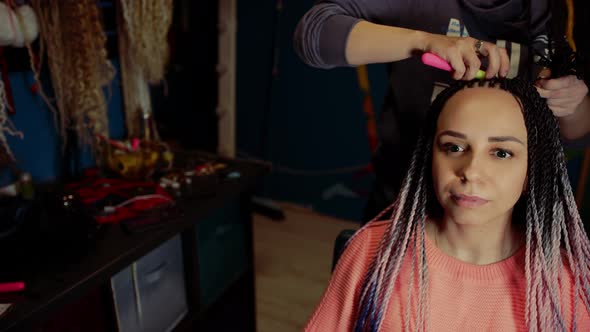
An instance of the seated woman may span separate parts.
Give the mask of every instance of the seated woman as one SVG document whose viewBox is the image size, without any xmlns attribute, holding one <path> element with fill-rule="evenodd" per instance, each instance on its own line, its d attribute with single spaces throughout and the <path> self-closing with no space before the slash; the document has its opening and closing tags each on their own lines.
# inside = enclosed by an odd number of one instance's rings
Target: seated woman
<svg viewBox="0 0 590 332">
<path fill-rule="evenodd" d="M 306 327 L 306 331 L 540 331 L 590 331 L 590 270 L 590 245 L 575 204 L 566 169 L 557 120 L 531 84 L 517 79 L 475 83 L 460 83 L 443 91 L 434 102 L 428 123 L 416 148 L 398 200 L 354 235 L 339 261 L 326 291 Z"/>
</svg>

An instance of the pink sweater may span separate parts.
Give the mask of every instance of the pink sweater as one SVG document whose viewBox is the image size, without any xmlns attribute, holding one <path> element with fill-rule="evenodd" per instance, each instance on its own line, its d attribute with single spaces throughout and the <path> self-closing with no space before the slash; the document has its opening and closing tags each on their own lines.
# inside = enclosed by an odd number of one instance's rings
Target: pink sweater
<svg viewBox="0 0 590 332">
<path fill-rule="evenodd" d="M 521 248 L 511 257 L 499 262 L 487 265 L 474 265 L 460 261 L 443 253 L 426 238 L 426 249 L 429 286 L 428 293 L 430 305 L 429 326 L 431 331 L 526 331 L 525 318 L 525 303 L 526 283 L 524 271 L 525 261 L 525 248 Z M 379 243 L 387 227 L 388 220 L 374 223 L 358 233 L 341 257 L 321 301 L 313 313 L 304 331 L 351 331 L 354 326 L 361 286 L 370 260 L 376 254 Z M 411 268 L 409 257 L 402 265 L 400 274 L 392 292 L 381 326 L 381 331 L 399 331 L 403 330 L 409 288 L 408 284 Z M 571 330 L 573 302 L 572 298 L 573 290 L 570 272 L 565 279 L 562 300 L 568 331 Z M 577 331 L 590 331 L 590 317 L 581 299 L 577 307 Z M 417 279 L 415 279 L 412 298 L 417 299 Z"/>
</svg>

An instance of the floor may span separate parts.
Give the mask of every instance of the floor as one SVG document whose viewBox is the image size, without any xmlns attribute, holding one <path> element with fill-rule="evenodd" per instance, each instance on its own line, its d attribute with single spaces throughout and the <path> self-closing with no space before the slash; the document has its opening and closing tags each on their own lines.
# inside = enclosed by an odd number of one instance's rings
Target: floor
<svg viewBox="0 0 590 332">
<path fill-rule="evenodd" d="M 307 209 L 290 204 L 280 204 L 286 216 L 284 221 L 275 221 L 256 214 L 254 218 L 254 242 L 256 279 L 257 315 L 258 332 L 280 332 L 301 331 L 320 298 L 329 280 L 334 242 L 340 230 L 358 228 L 358 223 L 320 215 Z"/>
</svg>

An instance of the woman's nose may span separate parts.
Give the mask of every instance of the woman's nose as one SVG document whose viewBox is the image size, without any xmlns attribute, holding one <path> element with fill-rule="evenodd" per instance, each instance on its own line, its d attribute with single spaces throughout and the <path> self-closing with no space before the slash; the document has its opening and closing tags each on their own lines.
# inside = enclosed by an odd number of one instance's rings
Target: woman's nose
<svg viewBox="0 0 590 332">
<path fill-rule="evenodd" d="M 462 163 L 458 169 L 458 175 L 462 182 L 469 182 L 478 181 L 481 179 L 483 170 L 482 168 L 483 164 L 482 165 L 481 157 L 474 153 L 470 153 L 464 157 Z"/>
</svg>

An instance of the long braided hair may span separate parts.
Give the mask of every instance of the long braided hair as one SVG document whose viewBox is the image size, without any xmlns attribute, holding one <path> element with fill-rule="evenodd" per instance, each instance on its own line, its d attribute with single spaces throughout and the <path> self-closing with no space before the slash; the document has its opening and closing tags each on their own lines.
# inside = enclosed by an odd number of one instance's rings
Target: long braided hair
<svg viewBox="0 0 590 332">
<path fill-rule="evenodd" d="M 525 225 L 526 249 L 525 253 L 526 297 L 525 320 L 529 331 L 565 330 L 566 323 L 560 300 L 560 271 L 564 263 L 572 271 L 574 292 L 574 315 L 573 328 L 576 329 L 576 310 L 581 304 L 590 310 L 590 244 L 577 209 L 567 173 L 558 123 L 546 103 L 529 82 L 516 78 L 482 82 L 510 92 L 520 103 L 524 116 L 528 139 L 528 159 L 527 194 L 522 196 L 514 210 L 513 222 Z M 428 268 L 426 264 L 425 242 L 425 225 L 427 216 L 440 213 L 441 208 L 433 193 L 431 173 L 432 161 L 432 148 L 438 117 L 444 105 L 455 93 L 476 83 L 470 82 L 458 82 L 439 94 L 433 104 L 424 130 L 418 141 L 398 198 L 391 206 L 373 220 L 378 220 L 390 210 L 389 224 L 374 259 L 370 264 L 362 284 L 356 319 L 355 331 L 377 331 L 381 325 L 394 284 L 398 277 L 402 263 L 409 257 L 412 265 L 408 288 L 413 289 L 413 281 L 417 276 L 418 288 L 417 298 L 408 295 L 404 322 L 405 330 L 414 329 L 420 331 L 428 330 Z M 409 315 L 413 303 L 415 315 Z M 411 324 L 410 317 L 415 317 Z"/>
</svg>

